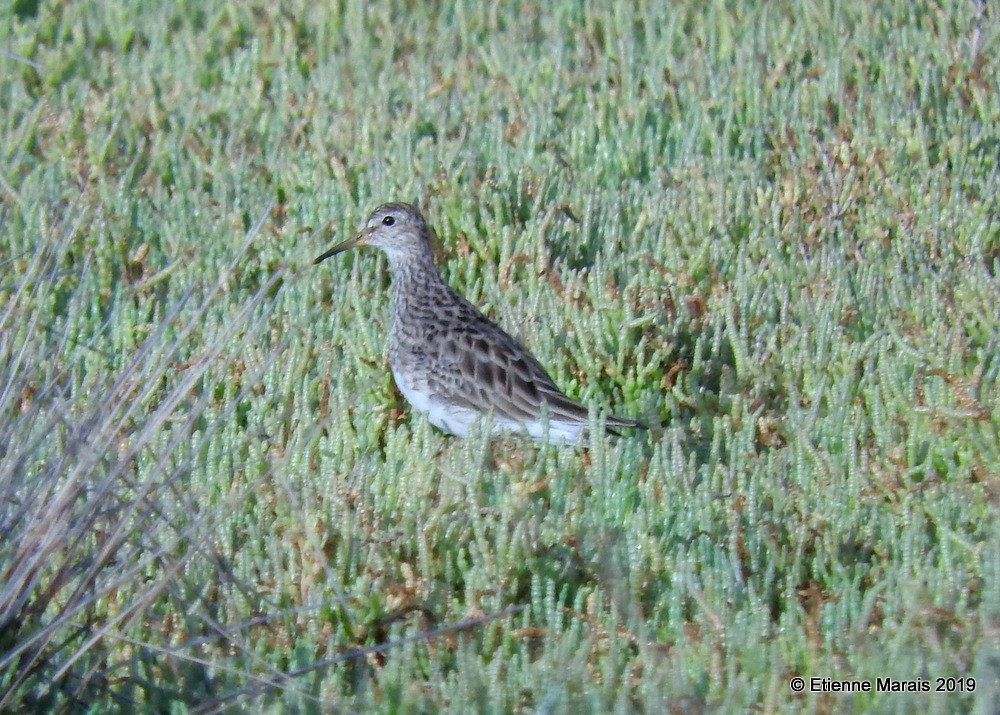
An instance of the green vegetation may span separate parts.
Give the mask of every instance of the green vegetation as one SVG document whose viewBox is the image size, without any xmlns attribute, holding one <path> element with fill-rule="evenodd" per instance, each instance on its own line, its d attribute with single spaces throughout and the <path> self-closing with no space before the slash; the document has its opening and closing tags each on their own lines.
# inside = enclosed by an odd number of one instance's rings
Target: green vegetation
<svg viewBox="0 0 1000 715">
<path fill-rule="evenodd" d="M 1000 25 L 993 4 L 976 2 L 712 3 L 426 3 L 64 3 L 19 0 L 0 9 L 0 711 L 216 712 L 236 708 L 336 712 L 992 712 L 1000 694 L 1000 180 Z M 445 437 L 403 405 L 385 361 L 388 278 L 381 255 L 358 251 L 313 268 L 311 260 L 386 200 L 418 201 L 441 236 L 447 280 L 523 339 L 571 396 L 660 426 L 638 437 L 597 439 L 589 450 Z M 793 676 L 849 680 L 975 677 L 974 693 L 792 693 Z"/>
</svg>

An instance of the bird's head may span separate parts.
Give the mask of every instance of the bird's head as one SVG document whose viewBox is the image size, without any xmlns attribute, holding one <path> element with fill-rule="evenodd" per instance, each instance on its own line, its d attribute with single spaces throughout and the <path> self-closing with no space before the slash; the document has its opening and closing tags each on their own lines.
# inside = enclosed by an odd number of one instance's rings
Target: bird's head
<svg viewBox="0 0 1000 715">
<path fill-rule="evenodd" d="M 368 245 L 376 247 L 385 252 L 390 259 L 416 254 L 423 255 L 429 250 L 428 228 L 418 209 L 407 203 L 388 203 L 380 206 L 372 212 L 366 223 L 356 235 L 330 249 L 315 259 L 315 264 L 356 246 Z"/>
</svg>

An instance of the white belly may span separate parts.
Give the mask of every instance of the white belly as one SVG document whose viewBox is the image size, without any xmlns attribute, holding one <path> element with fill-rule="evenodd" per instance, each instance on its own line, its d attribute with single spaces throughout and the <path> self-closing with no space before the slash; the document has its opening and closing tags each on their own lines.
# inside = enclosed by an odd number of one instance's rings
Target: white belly
<svg viewBox="0 0 1000 715">
<path fill-rule="evenodd" d="M 479 411 L 457 407 L 433 400 L 429 394 L 418 386 L 405 381 L 396 370 L 392 369 L 394 379 L 401 393 L 414 410 L 426 415 L 431 424 L 446 432 L 463 438 L 467 437 L 471 427 L 475 422 L 489 416 Z M 491 434 L 506 432 L 524 433 L 538 441 L 549 441 L 555 443 L 578 444 L 588 425 L 581 423 L 570 423 L 559 421 L 550 421 L 547 425 L 540 419 L 523 423 L 492 417 L 490 428 Z"/>
<path fill-rule="evenodd" d="M 429 394 L 415 385 L 409 383 L 393 368 L 392 373 L 397 386 L 404 397 L 415 411 L 425 414 L 432 424 L 444 431 L 464 438 L 468 435 L 469 427 L 479 417 L 479 413 L 472 410 L 458 408 L 433 400 Z"/>
</svg>

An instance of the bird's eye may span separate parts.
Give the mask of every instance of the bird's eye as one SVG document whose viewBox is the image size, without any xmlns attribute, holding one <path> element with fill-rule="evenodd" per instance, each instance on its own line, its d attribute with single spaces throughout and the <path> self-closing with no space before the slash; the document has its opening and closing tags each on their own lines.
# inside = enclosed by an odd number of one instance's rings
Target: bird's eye
<svg viewBox="0 0 1000 715">
<path fill-rule="evenodd" d="M 382 221 L 383 225 L 388 226 L 392 226 L 395 222 L 395 217 L 391 216 L 385 216 Z"/>
</svg>

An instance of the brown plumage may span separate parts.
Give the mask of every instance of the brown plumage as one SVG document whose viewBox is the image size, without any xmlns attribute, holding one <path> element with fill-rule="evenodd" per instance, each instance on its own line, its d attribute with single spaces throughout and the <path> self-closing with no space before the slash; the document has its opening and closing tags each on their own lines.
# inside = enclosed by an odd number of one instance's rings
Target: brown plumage
<svg viewBox="0 0 1000 715">
<path fill-rule="evenodd" d="M 564 395 L 536 359 L 520 344 L 443 281 L 434 263 L 426 223 L 418 210 L 406 203 L 390 203 L 377 207 L 360 233 L 316 258 L 315 264 L 357 245 L 373 245 L 386 253 L 393 280 L 389 358 L 392 373 L 402 394 L 417 411 L 427 414 L 433 425 L 465 438 L 473 421 L 490 415 L 492 429 L 527 433 L 535 439 L 578 443 L 585 437 L 589 421 L 587 408 Z M 643 428 L 639 422 L 609 415 L 606 427 Z"/>
</svg>

